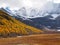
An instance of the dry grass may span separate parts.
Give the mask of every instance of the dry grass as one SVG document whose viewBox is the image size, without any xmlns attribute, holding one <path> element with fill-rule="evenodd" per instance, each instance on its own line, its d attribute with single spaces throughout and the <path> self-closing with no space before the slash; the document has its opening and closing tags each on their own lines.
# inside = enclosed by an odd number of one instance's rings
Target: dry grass
<svg viewBox="0 0 60 45">
<path fill-rule="evenodd" d="M 11 38 L 1 38 L 0 41 L 0 45 L 60 45 L 60 34 L 40 34 L 38 35 L 34 35 L 22 36 Z"/>
</svg>

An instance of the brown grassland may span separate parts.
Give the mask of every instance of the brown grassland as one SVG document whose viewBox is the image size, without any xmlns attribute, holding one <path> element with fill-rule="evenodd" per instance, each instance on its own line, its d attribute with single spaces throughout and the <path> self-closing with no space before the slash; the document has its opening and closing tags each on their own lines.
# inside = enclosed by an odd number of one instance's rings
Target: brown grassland
<svg viewBox="0 0 60 45">
<path fill-rule="evenodd" d="M 34 35 L 22 36 L 17 37 L 5 38 L 1 38 L 0 41 L 0 45 L 60 45 L 60 34 L 37 34 L 39 35 Z"/>
</svg>

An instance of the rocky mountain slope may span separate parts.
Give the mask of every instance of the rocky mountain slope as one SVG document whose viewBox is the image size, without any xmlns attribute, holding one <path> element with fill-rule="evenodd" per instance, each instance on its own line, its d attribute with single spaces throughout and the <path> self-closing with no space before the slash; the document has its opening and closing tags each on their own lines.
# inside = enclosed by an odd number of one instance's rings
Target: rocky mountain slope
<svg viewBox="0 0 60 45">
<path fill-rule="evenodd" d="M 1 36 L 5 37 L 10 36 L 23 35 L 32 34 L 41 33 L 44 32 L 39 29 L 37 29 L 33 27 L 27 25 L 19 21 L 14 18 L 13 18 L 8 14 L 0 9 L 0 36 Z"/>
</svg>

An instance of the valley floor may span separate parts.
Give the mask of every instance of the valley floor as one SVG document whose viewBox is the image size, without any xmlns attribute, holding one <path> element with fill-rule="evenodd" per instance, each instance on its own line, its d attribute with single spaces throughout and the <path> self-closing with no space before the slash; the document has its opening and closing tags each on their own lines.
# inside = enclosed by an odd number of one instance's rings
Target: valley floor
<svg viewBox="0 0 60 45">
<path fill-rule="evenodd" d="M 15 37 L 7 38 L 1 38 L 0 41 L 0 45 L 60 45 L 60 34 L 36 34 L 38 35 L 34 35 L 22 36 Z"/>
</svg>

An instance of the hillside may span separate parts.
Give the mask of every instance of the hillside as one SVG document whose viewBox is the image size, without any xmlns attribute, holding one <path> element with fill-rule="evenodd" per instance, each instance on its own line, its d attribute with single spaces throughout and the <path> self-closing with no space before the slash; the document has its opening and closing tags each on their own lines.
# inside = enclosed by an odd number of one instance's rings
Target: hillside
<svg viewBox="0 0 60 45">
<path fill-rule="evenodd" d="M 19 21 L 14 18 L 13 18 L 8 14 L 0 9 L 0 37 L 3 36 L 3 37 L 12 36 L 21 35 L 34 34 L 41 33 L 44 32 L 40 30 L 33 27 L 27 25 Z"/>
</svg>

